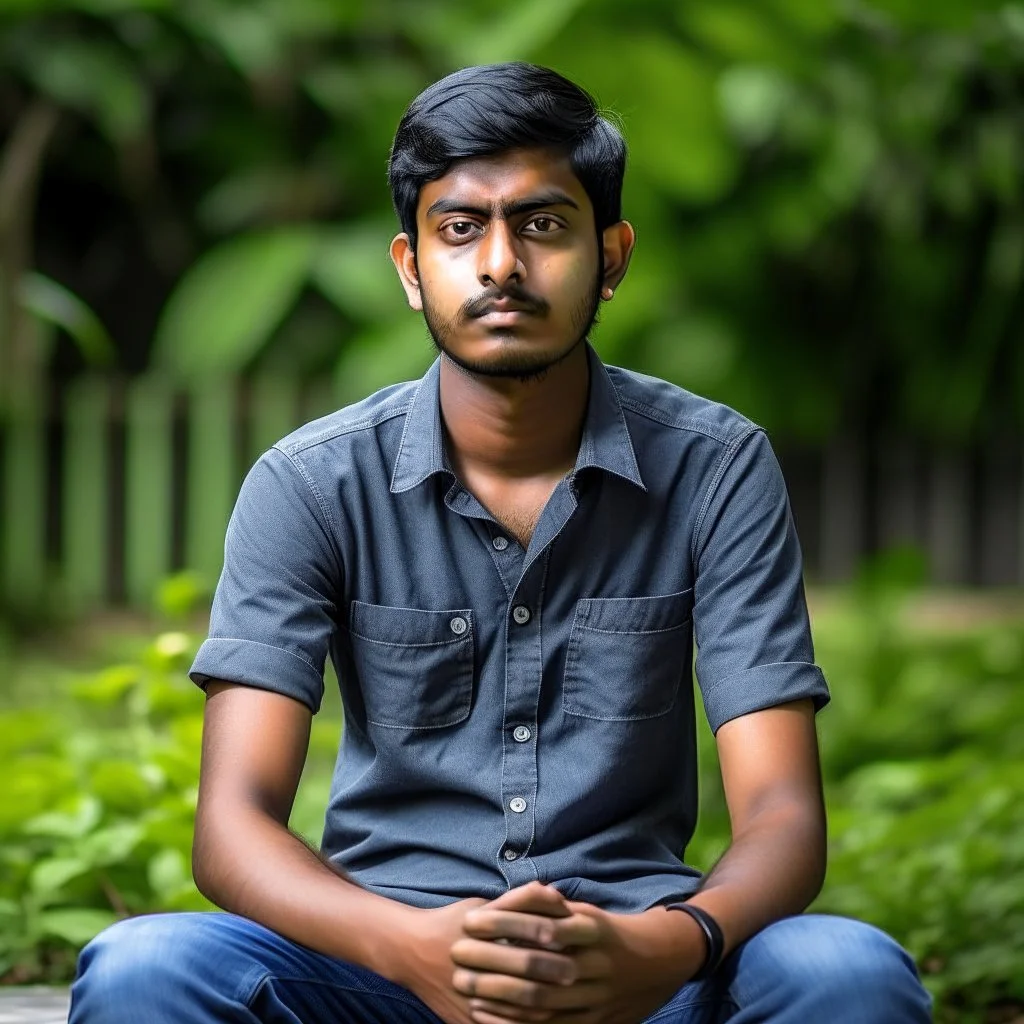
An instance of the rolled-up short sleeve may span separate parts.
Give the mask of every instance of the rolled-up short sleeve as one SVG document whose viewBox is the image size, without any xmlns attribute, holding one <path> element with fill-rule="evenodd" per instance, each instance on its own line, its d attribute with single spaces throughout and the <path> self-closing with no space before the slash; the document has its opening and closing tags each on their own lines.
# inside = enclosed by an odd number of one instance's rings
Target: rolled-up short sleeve
<svg viewBox="0 0 1024 1024">
<path fill-rule="evenodd" d="M 198 652 L 189 675 L 202 688 L 214 678 L 283 693 L 302 702 L 316 713 L 322 700 L 325 659 L 336 621 L 336 609 L 342 584 L 340 562 L 325 510 L 303 474 L 288 455 L 273 448 L 262 456 L 246 476 L 227 528 L 224 565 L 213 602 L 209 635 Z"/>
<path fill-rule="evenodd" d="M 694 634 L 697 646 L 696 672 L 711 730 L 740 715 L 802 698 L 811 698 L 817 711 L 829 701 L 829 692 L 822 672 L 815 664 L 802 576 L 802 558 L 781 470 L 764 432 L 754 428 L 725 452 L 717 478 L 711 483 L 695 538 Z"/>
</svg>

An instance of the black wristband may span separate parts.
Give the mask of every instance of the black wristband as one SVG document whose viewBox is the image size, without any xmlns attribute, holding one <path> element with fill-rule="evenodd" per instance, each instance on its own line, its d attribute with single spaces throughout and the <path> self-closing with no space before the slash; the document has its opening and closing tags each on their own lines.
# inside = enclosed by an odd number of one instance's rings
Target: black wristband
<svg viewBox="0 0 1024 1024">
<path fill-rule="evenodd" d="M 704 961 L 699 969 L 693 976 L 691 980 L 701 980 L 708 977 L 716 970 L 720 963 L 724 952 L 724 939 L 722 931 L 716 921 L 707 911 L 688 903 L 674 903 L 665 905 L 665 910 L 679 910 L 685 912 L 696 921 L 705 936 L 706 944 L 706 953 Z"/>
</svg>

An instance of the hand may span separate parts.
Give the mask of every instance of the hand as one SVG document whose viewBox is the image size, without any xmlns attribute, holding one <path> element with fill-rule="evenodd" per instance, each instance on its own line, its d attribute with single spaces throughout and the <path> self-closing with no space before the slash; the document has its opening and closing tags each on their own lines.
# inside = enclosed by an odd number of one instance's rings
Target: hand
<svg viewBox="0 0 1024 1024">
<path fill-rule="evenodd" d="M 475 1024 L 507 1024 L 512 1021 L 545 1019 L 555 1024 L 636 1024 L 665 1003 L 696 972 L 704 953 L 704 938 L 698 927 L 687 915 L 669 913 L 660 907 L 634 916 L 610 914 L 590 905 L 565 901 L 554 889 L 533 882 L 467 914 L 463 922 L 467 938 L 454 944 L 451 957 L 459 966 L 452 983 L 466 998 Z M 528 948 L 499 944 L 503 942 L 528 943 Z M 534 1015 L 541 1010 L 549 1011 L 545 1018 Z"/>
<path fill-rule="evenodd" d="M 468 1001 L 452 987 L 452 965 L 449 953 L 451 947 L 463 934 L 463 921 L 467 914 L 488 903 L 483 899 L 467 899 L 436 909 L 410 911 L 406 939 L 392 951 L 398 960 L 388 977 L 411 991 L 447 1024 L 473 1024 Z"/>
</svg>

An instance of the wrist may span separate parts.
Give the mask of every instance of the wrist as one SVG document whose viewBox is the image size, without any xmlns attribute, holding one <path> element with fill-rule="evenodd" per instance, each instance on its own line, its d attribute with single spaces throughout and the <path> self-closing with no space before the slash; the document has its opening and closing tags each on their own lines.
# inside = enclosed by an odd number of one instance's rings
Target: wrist
<svg viewBox="0 0 1024 1024">
<path fill-rule="evenodd" d="M 664 909 L 669 912 L 676 912 L 690 918 L 697 926 L 701 932 L 704 940 L 704 955 L 702 961 L 693 977 L 696 980 L 708 977 L 716 970 L 724 957 L 724 936 L 716 919 L 704 909 L 685 901 L 666 905 Z"/>
<path fill-rule="evenodd" d="M 368 969 L 394 983 L 408 988 L 413 979 L 418 976 L 417 937 L 428 911 L 396 902 L 384 910 L 374 921 L 374 926 L 365 933 L 366 953 L 363 963 Z"/>
<path fill-rule="evenodd" d="M 666 912 L 663 907 L 659 906 L 635 915 L 627 915 L 624 919 L 627 931 L 635 936 L 636 947 L 658 973 L 673 978 L 681 985 L 690 979 L 701 968 L 706 952 L 706 940 L 698 924 L 686 914 Z"/>
</svg>

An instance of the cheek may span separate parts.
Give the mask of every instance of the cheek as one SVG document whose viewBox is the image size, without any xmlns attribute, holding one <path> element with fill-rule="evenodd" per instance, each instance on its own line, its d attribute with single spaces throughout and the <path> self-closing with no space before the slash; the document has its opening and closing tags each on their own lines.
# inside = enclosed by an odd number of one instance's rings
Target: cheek
<svg viewBox="0 0 1024 1024">
<path fill-rule="evenodd" d="M 445 258 L 435 258 L 428 261 L 424 260 L 420 268 L 420 278 L 421 286 L 430 296 L 435 304 L 449 302 L 461 303 L 467 296 L 475 294 L 478 290 L 474 268 L 465 260 Z"/>
<path fill-rule="evenodd" d="M 593 259 L 575 258 L 559 268 L 558 275 L 559 279 L 558 292 L 562 297 L 577 299 L 589 293 L 593 289 L 597 274 L 597 269 Z"/>
</svg>

